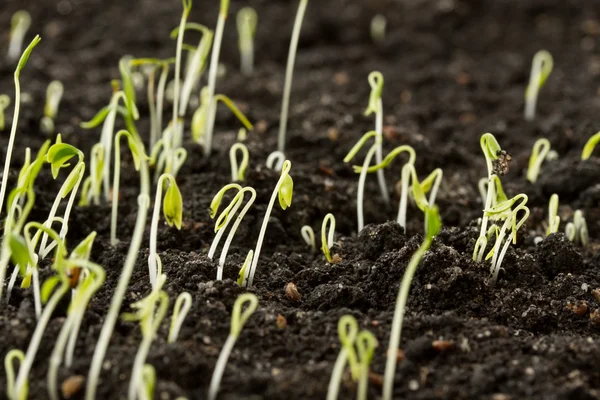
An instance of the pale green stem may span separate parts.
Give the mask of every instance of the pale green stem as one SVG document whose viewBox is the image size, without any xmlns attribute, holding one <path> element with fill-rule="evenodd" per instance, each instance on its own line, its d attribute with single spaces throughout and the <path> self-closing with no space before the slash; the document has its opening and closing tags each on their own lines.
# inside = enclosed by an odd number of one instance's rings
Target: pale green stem
<svg viewBox="0 0 600 400">
<path fill-rule="evenodd" d="M 342 380 L 345 365 L 346 365 L 348 353 L 346 348 L 342 347 L 335 362 L 331 377 L 328 388 L 327 396 L 326 400 L 335 400 L 338 398 L 339 390 Z"/>
<path fill-rule="evenodd" d="M 227 339 L 222 349 L 214 369 L 209 389 L 208 396 L 208 400 L 216 400 L 217 395 L 219 390 L 221 379 L 229 357 L 237 339 L 237 337 L 230 334 Z"/>
</svg>

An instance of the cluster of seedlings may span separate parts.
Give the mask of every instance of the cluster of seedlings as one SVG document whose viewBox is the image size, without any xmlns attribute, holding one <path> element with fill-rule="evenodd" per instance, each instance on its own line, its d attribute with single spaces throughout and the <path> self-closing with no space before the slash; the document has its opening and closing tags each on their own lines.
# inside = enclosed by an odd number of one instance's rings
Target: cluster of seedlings
<svg viewBox="0 0 600 400">
<path fill-rule="evenodd" d="M 99 337 L 86 380 L 86 400 L 95 399 L 102 364 L 118 318 L 138 322 L 143 336 L 133 363 L 128 393 L 128 399 L 154 399 L 155 371 L 145 358 L 164 318 L 168 315 L 170 298 L 162 288 L 167 280 L 157 248 L 157 233 L 161 212 L 168 225 L 181 229 L 184 203 L 176 178 L 188 154 L 183 145 L 186 118 L 193 103 L 197 105 L 190 120 L 191 137 L 210 158 L 218 101 L 226 105 L 244 126 L 230 150 L 231 182 L 214 195 L 210 207 L 210 217 L 215 219 L 215 236 L 207 256 L 213 260 L 225 231 L 229 230 L 219 257 L 216 279 L 221 281 L 227 255 L 238 228 L 257 198 L 255 188 L 243 186 L 250 155 L 242 140 L 253 125 L 228 96 L 215 94 L 221 42 L 227 19 L 229 1 L 222 0 L 215 30 L 187 20 L 192 6 L 191 0 L 183 0 L 183 11 L 179 26 L 171 32 L 176 42 L 176 57 L 165 59 L 123 57 L 119 63 L 120 79 L 112 82 L 113 94 L 108 103 L 89 121 L 80 124 L 85 129 L 101 128 L 100 141 L 91 148 L 88 165 L 82 151 L 62 141 L 60 133 L 53 143 L 48 139 L 34 157 L 29 147 L 15 187 L 5 196 L 21 101 L 19 75 L 40 39 L 37 35 L 22 52 L 23 40 L 32 20 L 23 10 L 13 15 L 8 58 L 18 61 L 14 76 L 15 85 L 14 112 L 0 191 L 0 208 L 3 212 L 4 228 L 0 251 L 0 298 L 5 302 L 16 284 L 32 290 L 37 324 L 25 352 L 15 348 L 5 355 L 6 392 L 11 400 L 25 400 L 28 396 L 29 374 L 48 323 L 61 298 L 71 295 L 70 306 L 51 355 L 47 376 L 48 398 L 58 400 L 57 376 L 60 365 L 72 366 L 79 328 L 89 302 L 105 281 L 105 268 L 89 260 L 96 235 L 94 231 L 69 252 L 66 244 L 70 215 L 75 207 L 112 202 L 110 244 L 117 245 L 118 198 L 121 167 L 121 141 L 125 139 L 140 179 L 136 222 L 123 268 Z M 394 377 L 406 303 L 416 269 L 442 226 L 435 200 L 444 174 L 439 167 L 420 180 L 416 167 L 416 152 L 410 145 L 401 145 L 383 156 L 383 75 L 375 71 L 368 76 L 371 91 L 365 115 L 375 115 L 375 129 L 365 133 L 343 160 L 349 163 L 371 139 L 362 164 L 353 166 L 358 176 L 357 203 L 357 224 L 359 233 L 364 228 L 363 201 L 367 174 L 376 173 L 383 202 L 390 202 L 384 171 L 398 155 L 406 154 L 400 177 L 402 184 L 396 222 L 405 230 L 409 200 L 423 213 L 425 238 L 407 266 L 399 288 L 388 347 L 382 399 L 393 398 Z M 480 233 L 473 249 L 473 261 L 491 260 L 489 285 L 495 285 L 510 243 L 516 243 L 518 230 L 529 217 L 528 198 L 523 192 L 509 199 L 503 190 L 501 178 L 509 169 L 511 158 L 491 133 L 484 133 L 479 141 L 488 169 L 479 184 L 484 209 L 479 223 Z M 240 269 L 238 284 L 249 289 L 254 282 L 270 216 L 276 203 L 284 210 L 292 205 L 294 187 L 292 164 L 285 156 L 287 119 L 296 51 L 307 0 L 300 0 L 288 55 L 277 149 L 266 159 L 267 167 L 281 172 L 268 203 L 255 248 L 250 250 Z M 357 387 L 357 398 L 366 400 L 369 365 L 379 341 L 370 331 L 359 331 L 356 320 L 348 315 L 340 318 L 338 328 L 341 349 L 331 375 L 327 398 L 336 400 L 346 364 Z M 118 316 L 144 236 L 153 185 L 156 189 L 150 229 L 148 271 L 152 291 L 131 306 L 134 312 Z M 246 292 L 237 298 L 232 312 L 230 333 L 216 363 L 207 398 L 216 399 L 229 355 L 244 326 L 258 306 L 258 297 Z M 42 223 L 29 221 L 29 215 L 35 204 L 35 180 L 47 163 L 55 180 L 69 168 L 48 216 Z M 252 76 L 254 63 L 253 40 L 257 25 L 257 11 L 244 7 L 237 16 L 241 73 Z M 530 81 L 525 94 L 525 119 L 534 119 L 538 93 L 551 73 L 553 62 L 550 53 L 541 50 L 533 59 Z M 44 114 L 40 122 L 42 132 L 54 134 L 54 123 L 64 89 L 59 81 L 49 83 Z M 557 156 L 547 139 L 540 139 L 533 147 L 526 179 L 535 183 L 544 160 Z M 174 342 L 192 303 L 191 293 L 182 292 L 173 306 L 168 342 Z M 568 239 L 586 246 L 589 239 L 584 215 L 579 209 L 564 230 Z M 135 126 L 140 116 L 135 99 L 145 78 L 151 131 L 142 136 Z M 322 222 L 321 249 L 327 262 L 333 261 L 330 251 L 335 239 L 335 216 L 329 213 Z M 559 231 L 558 195 L 550 198 L 547 235 Z M 371 34 L 375 43 L 385 40 L 386 18 L 378 15 L 371 24 Z M 306 226 L 300 232 L 313 253 L 318 248 L 312 227 Z M 39 262 L 49 258 L 54 275 L 40 283 Z M 600 137 L 600 132 L 592 136 L 582 151 L 581 160 L 589 158 Z M 4 129 L 4 111 L 12 102 L 8 95 L 0 95 L 0 130 Z M 197 46 L 183 43 L 186 31 L 199 31 L 202 36 Z M 171 98 L 172 115 L 165 127 L 163 115 L 164 104 Z M 127 129 L 115 132 L 116 119 L 121 117 Z M 235 193 L 219 213 L 226 192 Z M 209 72 L 206 86 L 199 87 L 205 70 Z M 197 103 L 191 100 L 193 91 L 199 92 Z M 172 68 L 174 77 L 171 85 L 167 82 Z M 11 272 L 6 291 L 3 285 Z"/>
</svg>

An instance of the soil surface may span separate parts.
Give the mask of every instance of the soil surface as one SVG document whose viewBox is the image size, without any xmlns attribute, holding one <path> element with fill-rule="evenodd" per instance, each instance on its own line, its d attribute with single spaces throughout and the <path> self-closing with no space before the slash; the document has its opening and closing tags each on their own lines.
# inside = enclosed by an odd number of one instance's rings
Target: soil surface
<svg viewBox="0 0 600 400">
<path fill-rule="evenodd" d="M 287 211 L 274 207 L 252 292 L 259 296 L 259 307 L 243 329 L 225 369 L 219 399 L 323 399 L 340 346 L 336 323 L 343 314 L 354 314 L 361 327 L 374 333 L 380 344 L 373 359 L 369 398 L 379 398 L 392 317 L 399 284 L 409 259 L 422 241 L 423 217 L 417 207 L 409 206 L 406 235 L 395 221 L 398 200 L 394 187 L 400 176 L 400 162 L 385 171 L 392 204 L 383 203 L 373 174 L 367 180 L 364 230 L 357 235 L 356 210 L 357 176 L 342 158 L 362 134 L 374 127 L 374 119 L 363 115 L 369 97 L 368 73 L 377 69 L 384 74 L 385 152 L 406 143 L 417 150 L 416 170 L 423 177 L 438 166 L 445 172 L 437 200 L 444 226 L 416 272 L 408 301 L 395 382 L 395 398 L 428 399 L 600 399 L 600 291 L 600 259 L 597 255 L 600 233 L 600 158 L 579 161 L 582 145 L 600 127 L 600 5 L 591 0 L 312 0 L 308 6 L 298 50 L 291 100 L 287 154 L 295 186 L 292 206 Z M 155 398 L 163 400 L 176 398 L 205 399 L 215 362 L 229 332 L 231 310 L 236 297 L 245 291 L 234 282 L 247 251 L 254 248 L 269 198 L 280 173 L 265 168 L 266 155 L 275 150 L 286 59 L 297 2 L 286 0 L 258 0 L 232 3 L 220 55 L 227 72 L 217 82 L 217 92 L 231 96 L 256 124 L 246 142 L 252 156 L 245 183 L 257 189 L 257 200 L 239 228 L 227 260 L 223 281 L 215 281 L 217 264 L 206 256 L 215 232 L 207 210 L 213 195 L 230 180 L 228 152 L 240 125 L 224 108 L 217 113 L 214 152 L 208 160 L 186 134 L 188 158 L 177 178 L 184 198 L 184 225 L 180 232 L 161 222 L 157 239 L 171 305 L 181 291 L 190 291 L 194 302 L 175 344 L 166 344 L 171 312 L 160 327 L 147 360 L 156 370 Z M 29 100 L 22 105 L 9 183 L 13 186 L 27 146 L 35 152 L 47 137 L 39 129 L 48 82 L 60 79 L 66 88 L 55 125 L 65 141 L 86 152 L 99 140 L 100 129 L 85 131 L 77 125 L 108 103 L 111 93 L 110 79 L 118 78 L 118 60 L 124 55 L 167 58 L 175 54 L 175 43 L 168 35 L 180 20 L 181 4 L 176 0 L 3 0 L 0 10 L 1 51 L 6 52 L 11 14 L 20 9 L 31 11 L 33 23 L 25 42 L 38 33 L 43 37 L 20 78 Z M 125 258 L 135 222 L 139 181 L 130 156 L 124 151 L 118 233 L 121 243 L 114 248 L 109 245 L 110 205 L 78 207 L 72 212 L 68 241 L 70 249 L 93 230 L 98 232 L 91 258 L 106 268 L 108 278 L 84 316 L 72 368 L 60 368 L 59 383 L 74 375 L 87 375 L 93 351 Z M 478 139 L 483 132 L 493 132 L 503 148 L 514 156 L 509 173 L 501 179 L 508 196 L 527 193 L 532 214 L 508 252 L 496 286 L 488 286 L 489 263 L 471 261 L 483 206 L 476 184 L 487 172 Z M 111 337 L 97 398 L 118 399 L 126 397 L 133 359 L 142 338 L 138 324 L 119 320 Z M 14 289 L 9 304 L 0 308 L 0 357 L 12 348 L 26 349 L 36 324 L 31 291 Z M 555 69 L 540 94 L 535 122 L 523 121 L 523 96 L 533 54 L 543 48 L 554 54 Z M 256 39 L 256 70 L 250 78 L 240 75 L 235 13 L 247 3 L 256 8 L 259 18 Z M 50 320 L 30 375 L 30 399 L 47 399 L 46 374 L 49 357 L 69 306 L 66 298 Z M 572 244 L 560 232 L 544 238 L 550 194 L 560 195 L 561 232 L 577 208 L 584 211 L 592 241 L 586 248 Z M 337 218 L 335 263 L 329 264 L 320 252 L 312 253 L 299 234 L 302 225 L 310 225 L 318 234 L 324 216 L 331 211 Z M 149 224 L 121 312 L 150 292 L 147 268 Z M 66 172 L 55 182 L 46 166 L 36 185 L 37 201 L 30 219 L 44 221 Z M 549 139 L 560 158 L 544 163 L 537 183 L 530 183 L 524 178 L 532 145 L 541 136 Z M 214 28 L 219 10 L 216 1 L 195 3 L 190 19 Z M 0 92 L 14 97 L 13 62 L 0 56 Z M 369 23 L 378 12 L 388 17 L 385 42 L 375 45 L 370 38 Z M 138 130 L 149 132 L 146 95 L 140 91 Z M 356 387 L 346 372 L 339 398 L 355 398 Z M 286 296 L 285 286 L 293 281 L 302 297 L 296 301 Z M 0 398 L 6 398 L 5 370 L 0 373 Z M 3 156 L 8 142 L 8 127 L 0 137 Z M 52 274 L 45 262 L 40 273 L 43 279 Z M 196 44 L 199 38 L 191 32 L 185 42 Z M 165 106 L 165 120 L 171 115 L 169 104 Z"/>
</svg>

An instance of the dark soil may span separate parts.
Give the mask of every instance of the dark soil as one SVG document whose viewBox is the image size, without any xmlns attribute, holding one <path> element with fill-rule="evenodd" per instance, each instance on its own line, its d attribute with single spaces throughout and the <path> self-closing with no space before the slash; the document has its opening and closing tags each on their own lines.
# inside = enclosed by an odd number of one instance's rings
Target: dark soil
<svg viewBox="0 0 600 400">
<path fill-rule="evenodd" d="M 220 399 L 323 399 L 338 351 L 337 322 L 341 315 L 354 314 L 361 327 L 374 332 L 380 343 L 373 361 L 369 398 L 378 398 L 397 291 L 405 267 L 422 240 L 422 213 L 410 206 L 407 235 L 394 221 L 398 196 L 389 207 L 381 201 L 374 177 L 367 179 L 364 231 L 356 235 L 356 188 L 358 178 L 342 160 L 355 141 L 375 124 L 372 117 L 362 116 L 368 100 L 367 73 L 377 69 L 384 74 L 385 150 L 407 143 L 417 150 L 417 170 L 422 176 L 439 166 L 445 173 L 438 200 L 444 227 L 417 270 L 409 297 L 401 345 L 404 355 L 396 371 L 395 398 L 434 399 L 600 399 L 600 326 L 596 314 L 600 301 L 592 292 L 600 286 L 600 258 L 596 255 L 600 236 L 600 160 L 580 161 L 578 156 L 587 138 L 600 129 L 600 4 L 595 0 L 311 0 L 301 34 L 291 101 L 288 150 L 295 186 L 292 208 L 273 211 L 253 291 L 261 302 L 239 337 L 224 374 Z M 211 198 L 230 178 L 228 154 L 239 125 L 225 110 L 218 112 L 214 153 L 207 161 L 198 146 L 188 142 L 188 159 L 178 178 L 185 204 L 183 228 L 180 232 L 161 223 L 158 244 L 167 280 L 165 287 L 173 303 L 179 292 L 190 291 L 194 300 L 176 344 L 166 344 L 170 316 L 164 321 L 147 361 L 157 369 L 156 399 L 204 399 L 218 354 L 229 332 L 232 305 L 242 290 L 234 281 L 248 250 L 254 248 L 264 211 L 279 174 L 265 168 L 264 159 L 275 149 L 284 70 L 297 2 L 286 0 L 232 1 L 221 57 L 228 71 L 216 88 L 239 103 L 259 128 L 248 137 L 251 160 L 246 183 L 258 191 L 256 203 L 240 227 L 227 261 L 224 282 L 215 282 L 216 264 L 205 256 L 215 233 L 207 211 Z M 118 78 L 118 59 L 124 55 L 165 58 L 174 55 L 175 44 L 168 32 L 178 24 L 182 5 L 176 0 L 3 0 L 0 10 L 3 43 L 7 43 L 10 15 L 21 8 L 31 11 L 33 24 L 26 41 L 38 32 L 43 38 L 21 76 L 22 89 L 33 97 L 22 109 L 11 171 L 13 184 L 27 145 L 35 151 L 46 138 L 39 130 L 47 84 L 53 79 L 64 81 L 65 93 L 56 124 L 64 139 L 88 153 L 101 132 L 80 130 L 78 123 L 93 116 L 111 97 L 110 79 Z M 117 248 L 109 246 L 109 204 L 76 209 L 72 214 L 68 239 L 71 248 L 93 230 L 99 231 L 91 258 L 107 269 L 107 281 L 93 300 L 82 324 L 73 368 L 60 370 L 60 382 L 72 375 L 87 375 L 93 350 L 126 254 L 135 219 L 138 178 L 125 152 Z M 482 210 L 476 182 L 487 173 L 478 140 L 482 132 L 492 132 L 514 159 L 509 174 L 502 178 L 508 195 L 527 193 L 532 214 L 508 253 L 497 285 L 488 287 L 489 263 L 474 263 L 471 258 Z M 125 398 L 133 360 L 142 336 L 138 325 L 119 321 L 111 338 L 97 398 Z M 26 349 L 36 323 L 31 292 L 18 289 L 0 310 L 0 357 L 13 348 Z M 534 238 L 545 233 L 548 199 L 553 192 L 560 195 L 561 232 L 576 209 L 584 209 L 592 242 L 585 250 L 572 244 L 559 232 L 534 245 Z M 239 72 L 235 13 L 246 3 L 256 7 L 259 16 L 255 75 L 246 80 Z M 540 95 L 537 120 L 529 124 L 523 120 L 523 96 L 534 52 L 547 48 L 555 57 L 555 69 Z M 48 325 L 30 377 L 30 399 L 45 399 L 47 361 L 68 307 L 66 299 Z M 319 233 L 322 219 L 330 211 L 337 219 L 336 265 L 327 263 L 321 253 L 311 253 L 300 237 L 300 228 L 307 223 Z M 536 185 L 524 178 L 533 141 L 546 136 L 561 158 L 545 163 Z M 149 292 L 146 235 L 122 310 Z M 46 168 L 38 181 L 34 220 L 44 220 L 59 187 Z M 218 11 L 218 1 L 195 3 L 190 19 L 214 27 Z M 371 44 L 369 22 L 376 13 L 385 13 L 389 29 L 384 45 Z M 15 65 L 0 56 L 0 93 L 14 94 L 12 75 Z M 145 94 L 139 94 L 140 132 L 149 131 Z M 355 398 L 355 386 L 347 375 L 340 398 Z M 284 289 L 288 282 L 296 283 L 301 301 L 287 299 Z M 400 174 L 398 164 L 386 172 L 390 194 Z M 4 369 L 0 376 L 0 398 L 6 398 Z M 8 141 L 7 130 L 0 138 L 3 155 Z M 191 33 L 186 41 L 198 41 Z"/>
</svg>

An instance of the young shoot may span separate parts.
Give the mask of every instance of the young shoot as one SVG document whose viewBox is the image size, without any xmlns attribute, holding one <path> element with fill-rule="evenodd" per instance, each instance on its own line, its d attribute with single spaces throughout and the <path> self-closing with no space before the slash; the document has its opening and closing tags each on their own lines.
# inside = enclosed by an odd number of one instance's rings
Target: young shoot
<svg viewBox="0 0 600 400">
<path fill-rule="evenodd" d="M 190 309 L 192 304 L 192 296 L 187 292 L 182 292 L 177 298 L 174 306 L 172 318 L 168 336 L 168 343 L 173 343 L 176 341 L 186 316 Z"/>
<path fill-rule="evenodd" d="M 548 139 L 542 138 L 536 141 L 533 147 L 531 155 L 529 160 L 529 164 L 527 172 L 527 178 L 530 182 L 535 183 L 539 175 L 542 163 L 546 158 L 551 148 L 551 145 Z"/>
<path fill-rule="evenodd" d="M 372 18 L 370 26 L 370 30 L 371 38 L 376 45 L 381 45 L 385 40 L 387 21 L 386 17 L 381 14 L 377 14 Z"/>
<path fill-rule="evenodd" d="M 270 169 L 278 172 L 282 170 L 283 164 L 286 159 L 285 154 L 280 151 L 276 150 L 269 154 L 265 163 L 266 167 Z"/>
<path fill-rule="evenodd" d="M 101 143 L 97 143 L 91 148 L 90 165 L 90 175 L 84 180 L 79 206 L 87 206 L 91 200 L 94 205 L 99 205 L 102 188 L 102 179 L 104 167 L 104 148 Z"/>
<path fill-rule="evenodd" d="M 532 121 L 535 119 L 537 99 L 540 90 L 546 82 L 553 68 L 553 57 L 548 51 L 540 50 L 533 57 L 529 83 L 525 92 L 525 109 L 524 116 L 527 121 Z"/>
<path fill-rule="evenodd" d="M 257 14 L 254 8 L 248 7 L 243 7 L 238 13 L 236 18 L 238 34 L 238 45 L 241 59 L 240 66 L 242 74 L 246 76 L 252 75 L 254 63 L 254 36 L 256 31 L 257 21 Z"/>
<path fill-rule="evenodd" d="M 212 149 L 212 137 L 214 126 L 216 111 L 216 101 L 213 102 L 215 91 L 219 62 L 219 57 L 225 24 L 227 17 L 230 0 L 220 0 L 220 9 L 212 47 L 213 47 L 212 52 L 208 78 L 208 85 L 206 102 L 207 106 L 205 122 L 205 146 L 204 150 L 205 156 L 209 156 Z"/>
<path fill-rule="evenodd" d="M 12 61 L 17 60 L 22 51 L 22 47 L 24 38 L 31 25 L 31 15 L 26 11 L 20 10 L 15 12 L 11 18 L 11 22 L 10 37 L 8 53 L 8 59 Z"/>
<path fill-rule="evenodd" d="M 285 153 L 287 127 L 290 95 L 296 54 L 302 24 L 305 12 L 308 4 L 308 0 L 300 0 L 294 24 L 289 50 L 287 62 L 284 87 L 281 112 L 280 117 L 280 123 L 278 141 L 278 150 Z"/>
<path fill-rule="evenodd" d="M 325 217 L 322 224 L 321 231 L 322 250 L 328 262 L 331 263 L 333 260 L 330 254 L 330 249 L 333 245 L 334 241 L 335 229 L 335 225 L 336 223 L 334 215 L 332 213 L 328 213 Z M 329 226 L 329 230 L 327 230 L 328 224 Z"/>
<path fill-rule="evenodd" d="M 316 252 L 316 244 L 315 235 L 314 231 L 311 226 L 307 225 L 304 225 L 301 229 L 301 235 L 303 239 L 308 246 L 310 246 L 312 252 Z"/>
<path fill-rule="evenodd" d="M 568 223 L 565 228 L 565 234 L 570 241 L 576 243 L 580 244 L 585 248 L 589 242 L 589 237 L 587 225 L 585 218 L 581 210 L 576 210 L 574 214 L 573 222 Z"/>
<path fill-rule="evenodd" d="M 64 91 L 64 85 L 59 81 L 54 79 L 48 86 L 46 92 L 46 101 L 44 109 L 44 116 L 40 122 L 40 128 L 45 134 L 50 135 L 54 133 L 55 128 L 54 123 Z"/>
<path fill-rule="evenodd" d="M 148 263 L 150 283 L 155 288 L 158 275 L 157 266 L 157 238 L 158 224 L 160 217 L 161 199 L 163 207 L 163 214 L 167 223 L 171 228 L 173 225 L 179 230 L 181 229 L 183 209 L 183 202 L 181 193 L 174 177 L 169 174 L 162 174 L 158 181 L 157 186 L 153 214 L 150 231 L 150 239 Z M 162 201 L 162 194 L 163 188 L 168 181 L 168 185 L 164 197 Z"/>
<path fill-rule="evenodd" d="M 327 400 L 335 400 L 338 398 L 339 390 L 342 380 L 344 370 L 347 362 L 349 363 L 352 372 L 357 378 L 361 375 L 358 369 L 358 363 L 354 346 L 358 332 L 358 324 L 355 318 L 351 315 L 343 315 L 338 322 L 338 334 L 341 345 L 341 348 L 334 366 L 328 387 Z"/>
<path fill-rule="evenodd" d="M 253 293 L 244 293 L 237 298 L 233 306 L 230 333 L 222 349 L 214 369 L 208 393 L 208 400 L 215 400 L 218 393 L 223 373 L 229 357 L 234 346 L 246 322 L 255 311 L 258 305 L 258 298 Z M 241 309 L 247 304 L 245 310 Z"/>
<path fill-rule="evenodd" d="M 586 143 L 582 151 L 581 160 L 586 161 L 584 160 L 588 160 L 591 156 L 597 144 L 600 140 L 600 132 L 598 132 L 591 137 L 590 138 Z"/>
<path fill-rule="evenodd" d="M 358 382 L 357 397 L 358 400 L 367 400 L 367 395 L 369 376 L 369 367 L 375 351 L 378 346 L 378 342 L 375 336 L 370 332 L 366 330 L 362 330 L 358 335 L 356 339 L 356 344 L 358 356 L 358 362 L 360 370 L 360 374 Z"/>
<path fill-rule="evenodd" d="M 267 208 L 260 231 L 250 269 L 247 275 L 243 277 L 243 282 L 249 289 L 252 285 L 257 266 L 264 238 L 270 217 L 276 198 L 278 198 L 280 207 L 284 210 L 291 206 L 293 194 L 293 179 L 289 174 L 291 167 L 291 162 L 287 159 L 283 165 L 280 177 L 275 187 Z"/>
<path fill-rule="evenodd" d="M 438 211 L 436 206 L 425 208 L 425 236 L 421 245 L 413 255 L 410 260 L 407 266 L 400 285 L 395 307 L 390 340 L 388 347 L 383 387 L 383 400 L 392 400 L 393 394 L 393 388 L 397 359 L 397 354 L 401 338 L 403 319 L 405 312 L 406 304 L 410 289 L 413 277 L 422 258 L 433 242 L 433 238 L 437 235 L 441 228 L 441 222 Z"/>
<path fill-rule="evenodd" d="M 20 366 L 22 365 L 25 358 L 25 354 L 20 350 L 16 349 L 11 349 L 6 355 L 4 361 L 4 365 L 6 377 L 6 382 L 7 386 L 6 393 L 7 397 L 11 400 L 15 399 L 20 400 L 15 395 L 14 389 L 15 385 L 15 377 L 14 360 L 18 361 Z M 27 382 L 22 392 L 25 400 L 28 396 L 28 384 Z"/>
<path fill-rule="evenodd" d="M 549 214 L 548 227 L 546 233 L 547 236 L 553 233 L 557 233 L 560 225 L 560 216 L 558 215 L 559 197 L 557 194 L 553 194 L 550 198 L 549 205 Z"/>
<path fill-rule="evenodd" d="M 15 95 L 15 104 L 12 123 L 11 131 L 8 144 L 7 151 L 5 155 L 5 162 L 0 189 L 0 212 L 1 212 L 3 205 L 10 166 L 11 157 L 15 139 L 20 107 L 20 98 L 21 96 L 19 79 L 21 70 L 24 68 L 34 47 L 42 40 L 37 34 L 27 48 L 26 48 L 21 57 L 14 73 Z"/>
<path fill-rule="evenodd" d="M 383 136 L 383 109 L 381 96 L 383 88 L 384 80 L 383 76 L 379 71 L 374 71 L 369 74 L 368 79 L 371 90 L 368 106 L 364 113 L 366 117 L 375 112 L 376 117 L 375 130 L 377 132 L 378 138 L 376 141 L 377 147 L 375 155 L 377 164 L 382 163 L 383 152 L 382 148 Z M 379 169 L 377 172 L 377 176 L 383 200 L 387 205 L 389 202 L 389 197 L 383 169 Z"/>
<path fill-rule="evenodd" d="M 11 100 L 9 96 L 5 94 L 1 94 L 0 97 L 0 131 L 3 131 L 5 128 L 5 111 L 10 105 Z"/>
<path fill-rule="evenodd" d="M 248 166 L 249 160 L 249 153 L 247 147 L 242 143 L 236 143 L 230 148 L 229 155 L 231 167 L 231 178 L 232 182 L 243 181 L 245 180 L 245 173 Z M 237 156 L 238 151 L 242 154 L 242 159 L 240 163 L 238 163 Z"/>
</svg>

